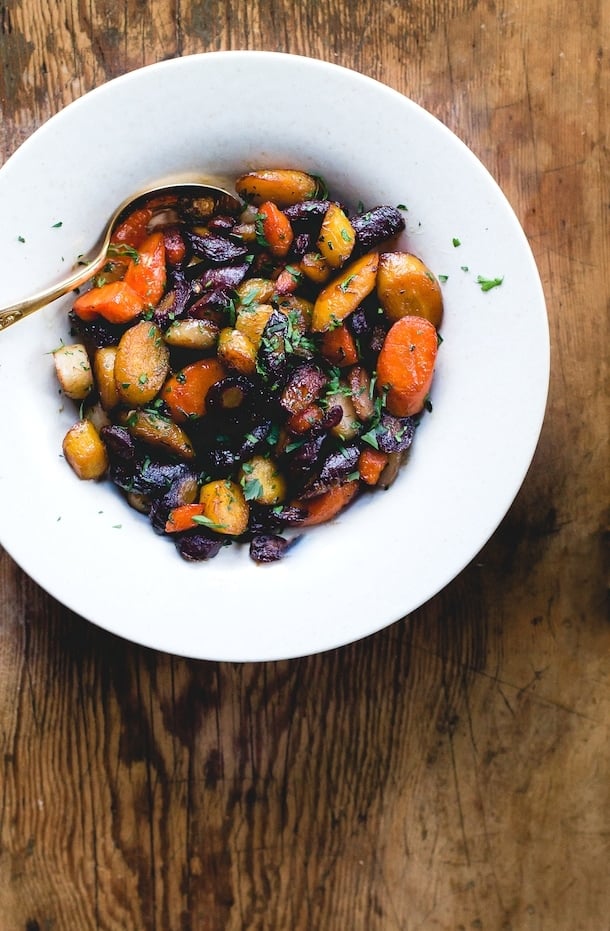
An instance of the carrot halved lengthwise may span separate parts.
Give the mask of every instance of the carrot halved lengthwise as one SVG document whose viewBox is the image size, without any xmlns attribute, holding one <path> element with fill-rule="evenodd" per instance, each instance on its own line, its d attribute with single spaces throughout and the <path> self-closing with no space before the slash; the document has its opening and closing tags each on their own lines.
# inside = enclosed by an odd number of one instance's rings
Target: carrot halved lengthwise
<svg viewBox="0 0 610 931">
<path fill-rule="evenodd" d="M 122 280 L 108 283 L 91 289 L 78 297 L 73 305 L 74 313 L 83 320 L 89 321 L 101 316 L 112 323 L 119 324 L 130 322 L 144 311 L 145 301 L 126 281 Z"/>
<path fill-rule="evenodd" d="M 332 487 L 325 492 L 315 497 L 302 502 L 297 502 L 299 507 L 304 507 L 307 511 L 307 516 L 298 522 L 300 526 L 312 526 L 324 523 L 332 519 L 350 503 L 355 496 L 359 488 L 359 483 L 355 481 L 349 481 L 344 484 Z"/>
<path fill-rule="evenodd" d="M 138 250 L 138 258 L 131 261 L 124 278 L 125 283 L 140 295 L 146 306 L 156 307 L 164 293 L 166 281 L 165 246 L 164 238 L 162 232 L 156 232 L 147 237 Z"/>
<path fill-rule="evenodd" d="M 183 423 L 192 418 L 199 418 L 204 416 L 206 412 L 206 397 L 211 386 L 226 376 L 226 369 L 216 358 L 204 358 L 188 365 L 179 372 L 169 377 L 161 391 L 161 397 L 169 409 L 172 419 L 177 423 Z"/>
<path fill-rule="evenodd" d="M 293 233 L 291 224 L 287 216 L 271 201 L 265 201 L 259 208 L 259 215 L 262 219 L 262 229 L 264 237 L 273 255 L 281 258 L 287 255 L 293 240 Z"/>
<path fill-rule="evenodd" d="M 377 361 L 377 390 L 387 390 L 387 407 L 390 413 L 399 417 L 415 415 L 422 410 L 431 387 L 438 348 L 438 336 L 435 326 L 424 318 L 417 316 L 405 316 L 392 325 L 386 336 Z"/>
<path fill-rule="evenodd" d="M 118 244 L 124 244 L 136 249 L 140 247 L 148 235 L 148 225 L 153 215 L 153 210 L 149 207 L 143 207 L 135 210 L 124 219 L 113 231 L 111 242 Z"/>
</svg>

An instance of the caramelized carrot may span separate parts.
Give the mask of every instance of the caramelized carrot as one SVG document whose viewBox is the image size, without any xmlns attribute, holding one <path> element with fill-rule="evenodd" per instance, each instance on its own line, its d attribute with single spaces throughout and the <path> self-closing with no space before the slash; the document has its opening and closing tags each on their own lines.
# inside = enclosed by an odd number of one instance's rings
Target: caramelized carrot
<svg viewBox="0 0 610 931">
<path fill-rule="evenodd" d="M 115 281 L 92 289 L 78 297 L 73 306 L 75 312 L 82 320 L 92 320 L 98 316 L 102 316 L 111 323 L 125 323 L 131 321 L 143 311 L 145 303 L 141 296 L 124 281 Z"/>
<path fill-rule="evenodd" d="M 340 325 L 324 332 L 321 343 L 321 353 L 330 363 L 339 367 L 355 365 L 358 360 L 358 350 L 353 336 L 349 329 L 344 325 Z"/>
<path fill-rule="evenodd" d="M 168 519 L 165 525 L 165 533 L 181 532 L 189 529 L 193 529 L 198 523 L 192 517 L 202 516 L 204 512 L 204 508 L 202 504 L 196 503 L 177 506 L 170 511 Z"/>
<path fill-rule="evenodd" d="M 324 417 L 324 411 L 319 404 L 313 403 L 307 406 L 304 410 L 299 410 L 291 415 L 286 424 L 287 429 L 294 434 L 301 434 L 306 432 L 311 429 L 314 425 L 321 422 Z"/>
<path fill-rule="evenodd" d="M 297 288 L 299 284 L 299 275 L 293 271 L 291 271 L 289 267 L 284 267 L 275 280 L 275 293 L 281 296 L 285 296 L 293 293 Z"/>
<path fill-rule="evenodd" d="M 226 376 L 226 370 L 216 358 L 204 358 L 188 365 L 179 372 L 169 377 L 161 391 L 160 396 L 168 407 L 173 420 L 178 423 L 182 423 L 191 418 L 201 418 L 206 412 L 206 395 L 212 385 Z"/>
<path fill-rule="evenodd" d="M 388 455 L 382 451 L 371 448 L 366 448 L 361 451 L 358 461 L 358 468 L 362 481 L 369 485 L 376 485 L 384 469 L 388 462 Z"/>
<path fill-rule="evenodd" d="M 186 244 L 178 226 L 172 226 L 163 230 L 163 235 L 167 262 L 173 267 L 183 261 L 186 253 Z"/>
<path fill-rule="evenodd" d="M 336 516 L 354 498 L 359 486 L 357 481 L 349 481 L 341 485 L 332 487 L 320 495 L 305 501 L 296 501 L 297 506 L 307 508 L 307 517 L 300 521 L 301 526 L 311 526 L 327 522 Z"/>
<path fill-rule="evenodd" d="M 163 233 L 157 232 L 147 237 L 138 250 L 138 259 L 131 261 L 124 279 L 127 284 L 142 297 L 146 305 L 156 306 L 163 295 L 166 283 L 165 248 Z"/>
<path fill-rule="evenodd" d="M 418 316 L 405 316 L 395 322 L 386 335 L 377 363 L 377 385 L 380 390 L 388 389 L 387 406 L 390 413 L 400 417 L 416 414 L 422 410 L 432 382 L 437 353 L 438 341 L 436 327 L 426 319 Z"/>
<path fill-rule="evenodd" d="M 111 240 L 114 243 L 122 243 L 136 249 L 140 247 L 148 235 L 148 225 L 153 215 L 153 210 L 147 206 L 134 211 L 114 229 Z"/>
<path fill-rule="evenodd" d="M 262 219 L 262 229 L 264 237 L 272 254 L 280 258 L 285 257 L 289 250 L 293 239 L 293 231 L 289 220 L 283 212 L 271 201 L 265 201 L 259 208 L 259 215 Z"/>
</svg>

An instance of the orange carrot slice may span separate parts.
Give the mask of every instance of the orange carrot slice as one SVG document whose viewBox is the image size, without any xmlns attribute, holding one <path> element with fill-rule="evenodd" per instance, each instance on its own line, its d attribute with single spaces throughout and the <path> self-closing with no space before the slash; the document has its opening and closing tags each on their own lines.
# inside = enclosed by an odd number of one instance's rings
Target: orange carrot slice
<svg viewBox="0 0 610 931">
<path fill-rule="evenodd" d="M 303 526 L 311 526 L 320 524 L 328 521 L 335 517 L 354 497 L 358 491 L 359 485 L 357 481 L 349 481 L 341 485 L 335 486 L 320 495 L 305 501 L 296 501 L 297 506 L 307 508 L 307 516 L 299 523 Z"/>
<path fill-rule="evenodd" d="M 165 526 L 165 532 L 168 533 L 180 532 L 191 529 L 197 526 L 197 522 L 192 519 L 197 516 L 203 516 L 204 512 L 204 506 L 198 503 L 190 504 L 181 505 L 171 510 Z"/>
<path fill-rule="evenodd" d="M 112 235 L 111 242 L 116 243 L 121 243 L 130 246 L 138 250 L 148 235 L 148 225 L 153 215 L 153 210 L 147 207 L 137 209 L 133 212 L 115 228 Z"/>
<path fill-rule="evenodd" d="M 206 414 L 206 396 L 211 386 L 226 376 L 226 370 L 216 358 L 204 358 L 188 365 L 179 372 L 169 377 L 161 391 L 160 396 L 169 408 L 172 419 L 178 423 L 182 423 L 192 418 L 200 418 Z"/>
<path fill-rule="evenodd" d="M 438 348 L 438 340 L 436 328 L 427 319 L 417 316 L 405 316 L 395 322 L 386 335 L 377 363 L 377 386 L 379 390 L 388 389 L 387 406 L 390 413 L 400 417 L 413 415 L 421 411 L 431 387 Z"/>
<path fill-rule="evenodd" d="M 358 352 L 354 338 L 349 329 L 343 325 L 339 325 L 333 329 L 327 330 L 323 335 L 320 348 L 322 354 L 332 364 L 339 367 L 355 365 L 358 360 Z"/>
<path fill-rule="evenodd" d="M 283 212 L 271 201 L 265 201 L 259 208 L 259 215 L 262 219 L 262 229 L 264 237 L 273 255 L 282 258 L 288 253 L 293 240 L 293 231 L 289 220 Z"/>
<path fill-rule="evenodd" d="M 145 303 L 141 296 L 124 281 L 115 281 L 92 289 L 78 297 L 73 306 L 75 313 L 82 319 L 88 321 L 100 316 L 112 323 L 126 323 L 138 316 L 144 309 Z"/>
<path fill-rule="evenodd" d="M 145 239 L 138 251 L 138 260 L 132 260 L 125 275 L 124 281 L 143 298 L 146 305 L 157 306 L 164 292 L 166 283 L 165 247 L 164 238 L 162 232 L 152 234 Z"/>
<path fill-rule="evenodd" d="M 358 461 L 358 468 L 362 481 L 369 485 L 376 485 L 388 461 L 388 455 L 382 451 L 371 448 L 368 448 L 361 451 Z"/>
</svg>

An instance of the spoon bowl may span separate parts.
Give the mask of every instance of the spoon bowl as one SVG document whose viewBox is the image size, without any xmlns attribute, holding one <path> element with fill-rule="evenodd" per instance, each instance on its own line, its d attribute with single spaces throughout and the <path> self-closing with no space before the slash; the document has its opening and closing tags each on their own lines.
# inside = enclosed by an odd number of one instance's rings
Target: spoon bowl
<svg viewBox="0 0 610 931">
<path fill-rule="evenodd" d="M 25 299 L 0 309 L 0 331 L 5 329 L 87 282 L 99 272 L 107 260 L 107 252 L 113 231 L 121 220 L 143 203 L 152 198 L 156 199 L 177 194 L 196 197 L 213 197 L 216 202 L 216 210 L 220 207 L 229 211 L 240 209 L 243 205 L 236 195 L 221 187 L 202 182 L 184 180 L 173 183 L 169 181 L 138 192 L 123 201 L 114 211 L 107 222 L 103 232 L 92 250 L 92 254 L 83 260 L 83 266 L 67 278 Z"/>
</svg>

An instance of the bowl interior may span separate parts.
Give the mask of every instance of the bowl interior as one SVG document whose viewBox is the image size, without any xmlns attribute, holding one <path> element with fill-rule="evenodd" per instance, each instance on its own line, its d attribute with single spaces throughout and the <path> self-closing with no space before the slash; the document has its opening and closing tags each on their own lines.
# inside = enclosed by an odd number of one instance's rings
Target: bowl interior
<svg viewBox="0 0 610 931">
<path fill-rule="evenodd" d="M 133 191 L 169 176 L 197 175 L 226 181 L 253 167 L 294 166 L 323 175 L 332 193 L 349 203 L 407 205 L 407 226 L 401 245 L 420 256 L 437 275 L 445 276 L 443 338 L 432 394 L 433 412 L 421 422 L 408 464 L 389 492 L 364 497 L 332 524 L 309 531 L 283 562 L 261 568 L 250 561 L 245 547 L 230 547 L 208 564 L 189 565 L 151 531 L 146 519 L 131 511 L 108 483 L 79 483 L 61 457 L 62 436 L 78 414 L 58 392 L 49 353 L 69 336 L 66 323 L 67 297 L 0 335 L 0 402 L 6 432 L 0 460 L 1 541 L 19 564 L 52 595 L 89 620 L 136 642 L 190 657 L 228 660 L 268 660 L 309 654 L 358 639 L 409 613 L 441 589 L 471 560 L 503 518 L 525 476 L 540 432 L 548 385 L 548 328 L 540 280 L 527 241 L 505 196 L 473 154 L 443 125 L 411 101 L 376 81 L 327 63 L 274 53 L 228 52 L 171 60 L 123 76 L 79 99 L 38 130 L 0 170 L 0 234 L 5 304 L 63 277 L 95 241 L 113 207 Z M 476 277 L 504 279 L 501 286 L 483 292 Z"/>
</svg>

